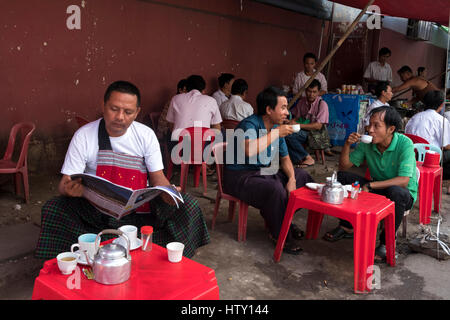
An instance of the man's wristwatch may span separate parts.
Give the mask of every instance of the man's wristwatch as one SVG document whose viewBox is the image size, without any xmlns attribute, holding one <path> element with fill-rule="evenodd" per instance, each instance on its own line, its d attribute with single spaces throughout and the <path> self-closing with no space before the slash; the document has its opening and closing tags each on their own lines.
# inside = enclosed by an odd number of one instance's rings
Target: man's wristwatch
<svg viewBox="0 0 450 320">
<path fill-rule="evenodd" d="M 370 184 L 372 182 L 369 182 L 364 185 L 367 185 L 369 193 L 370 192 L 374 191 L 373 190 L 373 189 Z"/>
</svg>

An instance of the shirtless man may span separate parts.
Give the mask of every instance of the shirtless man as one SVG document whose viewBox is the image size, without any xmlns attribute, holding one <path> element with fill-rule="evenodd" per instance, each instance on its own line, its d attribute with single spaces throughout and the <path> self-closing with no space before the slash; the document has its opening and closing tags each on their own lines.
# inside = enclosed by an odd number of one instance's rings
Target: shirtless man
<svg viewBox="0 0 450 320">
<path fill-rule="evenodd" d="M 414 98 L 406 103 L 412 105 L 417 102 L 421 101 L 422 103 L 424 97 L 427 92 L 439 90 L 434 84 L 427 80 L 421 77 L 413 75 L 413 72 L 409 66 L 404 66 L 397 71 L 397 72 L 403 82 L 403 84 L 399 86 L 392 88 L 392 91 L 394 94 L 405 90 L 412 89 Z"/>
</svg>

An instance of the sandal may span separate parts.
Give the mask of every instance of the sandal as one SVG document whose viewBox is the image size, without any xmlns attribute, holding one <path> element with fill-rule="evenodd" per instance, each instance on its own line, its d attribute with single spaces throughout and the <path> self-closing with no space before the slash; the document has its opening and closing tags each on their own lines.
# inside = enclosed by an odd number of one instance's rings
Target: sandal
<svg viewBox="0 0 450 320">
<path fill-rule="evenodd" d="M 297 241 L 293 240 L 290 240 L 286 239 L 283 249 L 283 252 L 294 255 L 299 255 L 302 250 L 303 252 L 303 249 L 298 245 Z M 270 233 L 269 236 L 269 237 L 272 242 L 276 245 L 278 240 L 274 238 Z"/>
<path fill-rule="evenodd" d="M 305 235 L 304 231 L 303 231 L 296 225 L 292 223 L 290 229 L 291 234 L 292 232 L 292 236 L 295 240 L 299 240 L 303 239 L 304 235 Z"/>
<path fill-rule="evenodd" d="M 336 228 L 326 233 L 323 237 L 323 239 L 330 242 L 334 242 L 339 240 L 342 239 L 353 239 L 353 233 L 346 232 L 341 226 L 337 226 Z"/>
<path fill-rule="evenodd" d="M 375 249 L 374 263 L 386 263 L 386 249 L 385 245 L 381 244 Z M 397 261 L 398 256 L 397 252 L 396 254 L 395 252 L 395 258 Z"/>
</svg>

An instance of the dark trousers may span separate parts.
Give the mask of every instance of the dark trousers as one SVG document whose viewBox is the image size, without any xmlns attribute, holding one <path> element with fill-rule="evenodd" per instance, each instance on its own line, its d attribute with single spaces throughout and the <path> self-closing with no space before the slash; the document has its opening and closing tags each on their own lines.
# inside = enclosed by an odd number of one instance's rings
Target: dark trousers
<svg viewBox="0 0 450 320">
<path fill-rule="evenodd" d="M 303 130 L 300 130 L 300 131 L 289 135 L 285 137 L 285 139 L 288 149 L 289 155 L 293 164 L 297 164 L 301 163 L 304 158 L 308 155 L 308 152 L 304 149 L 303 144 L 306 143 L 308 136 L 308 132 Z"/>
<path fill-rule="evenodd" d="M 450 150 L 444 150 L 443 155 L 443 179 L 446 180 L 450 179 Z"/>
<path fill-rule="evenodd" d="M 264 218 L 272 236 L 277 239 L 281 228 L 289 198 L 289 196 L 285 187 L 288 180 L 287 176 L 280 170 L 275 175 L 261 175 L 259 170 L 246 171 L 230 170 L 224 169 L 224 183 L 223 181 L 224 192 L 244 201 L 248 204 L 260 210 L 260 213 Z M 300 188 L 309 182 L 313 182 L 312 177 L 304 170 L 297 168 L 295 169 L 296 183 L 296 187 Z"/>
<path fill-rule="evenodd" d="M 372 192 L 386 197 L 395 203 L 395 230 L 396 232 L 402 222 L 403 216 L 405 211 L 411 209 L 413 203 L 413 199 L 408 189 L 401 187 L 397 186 L 393 186 L 385 189 L 381 189 L 373 190 Z M 366 183 L 370 181 L 358 175 L 352 173 L 339 171 L 338 174 L 338 180 L 342 185 L 351 184 L 356 181 L 359 181 L 360 185 L 364 185 Z M 348 228 L 353 229 L 352 225 L 348 221 L 340 219 L 340 225 Z M 385 234 L 383 229 L 379 239 L 381 244 L 385 244 Z"/>
</svg>

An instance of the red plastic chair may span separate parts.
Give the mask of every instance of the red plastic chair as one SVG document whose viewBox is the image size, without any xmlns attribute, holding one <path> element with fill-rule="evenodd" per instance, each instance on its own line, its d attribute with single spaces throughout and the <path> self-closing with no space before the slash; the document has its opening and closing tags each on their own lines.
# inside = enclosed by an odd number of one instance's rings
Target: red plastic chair
<svg viewBox="0 0 450 320">
<path fill-rule="evenodd" d="M 405 133 L 404 135 L 410 138 L 414 144 L 417 143 L 422 143 L 429 144 L 429 142 L 423 138 L 422 138 L 419 136 L 418 136 L 411 134 L 407 134 Z"/>
<path fill-rule="evenodd" d="M 80 116 L 75 116 L 75 118 L 77 122 L 79 128 L 90 122 L 90 121 Z"/>
<path fill-rule="evenodd" d="M 439 148 L 429 144 L 415 143 L 414 146 L 415 151 L 418 156 L 417 167 L 420 173 L 420 178 L 418 182 L 419 200 L 419 208 L 420 224 L 428 224 L 430 223 L 432 203 L 434 199 L 434 211 L 439 212 L 442 190 L 443 169 L 442 166 L 436 167 L 429 167 L 423 166 L 423 163 L 427 149 L 435 151 L 439 153 L 442 161 L 442 152 Z"/>
<path fill-rule="evenodd" d="M 191 164 L 194 166 L 194 186 L 198 188 L 200 177 L 200 170 L 203 177 L 203 184 L 204 190 L 203 195 L 206 195 L 207 189 L 207 181 L 206 168 L 207 168 L 205 160 L 203 158 L 203 152 L 206 141 L 207 141 L 209 137 L 212 143 L 214 140 L 215 133 L 212 129 L 204 127 L 190 127 L 184 129 L 180 132 L 179 141 L 179 146 L 183 146 L 183 141 L 185 137 L 189 137 L 191 142 L 190 153 L 190 158 L 188 161 L 184 161 L 181 157 L 181 162 L 180 185 L 183 193 L 185 190 L 189 168 Z M 196 136 L 201 137 L 201 144 L 195 140 Z M 178 150 L 178 156 L 181 150 Z"/>
<path fill-rule="evenodd" d="M 233 120 L 223 119 L 222 124 L 221 123 L 222 128 L 227 129 L 235 129 L 237 125 L 238 125 L 240 121 Z"/>
<path fill-rule="evenodd" d="M 233 222 L 235 207 L 236 203 L 239 203 L 239 211 L 238 234 L 238 241 L 245 241 L 246 239 L 247 220 L 248 214 L 248 205 L 247 203 L 228 194 L 224 192 L 222 187 L 223 171 L 223 157 L 224 151 L 227 145 L 228 144 L 225 142 L 215 144 L 212 148 L 216 165 L 216 170 L 218 181 L 218 188 L 213 218 L 212 219 L 212 230 L 214 230 L 216 219 L 219 209 L 221 199 L 229 200 L 228 220 Z"/>
<path fill-rule="evenodd" d="M 22 178 L 24 189 L 25 202 L 29 203 L 29 185 L 28 180 L 27 157 L 29 142 L 32 134 L 35 129 L 35 124 L 30 122 L 22 122 L 14 125 L 11 130 L 6 151 L 3 157 L 0 161 L 0 174 L 14 174 L 15 189 L 15 193 L 18 194 L 20 189 L 20 178 Z M 20 130 L 21 137 L 20 144 L 20 154 L 17 162 L 12 161 L 12 157 L 17 136 Z"/>
</svg>

